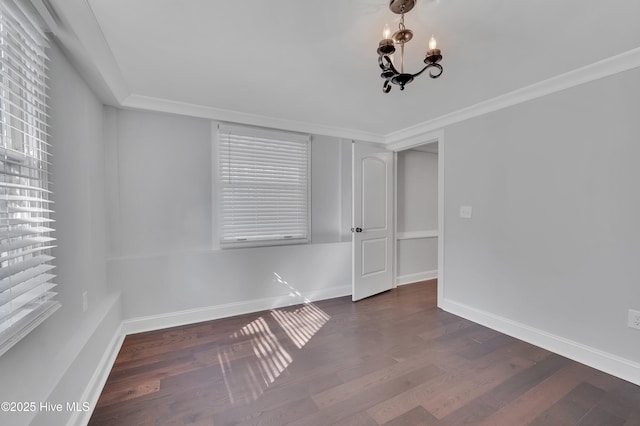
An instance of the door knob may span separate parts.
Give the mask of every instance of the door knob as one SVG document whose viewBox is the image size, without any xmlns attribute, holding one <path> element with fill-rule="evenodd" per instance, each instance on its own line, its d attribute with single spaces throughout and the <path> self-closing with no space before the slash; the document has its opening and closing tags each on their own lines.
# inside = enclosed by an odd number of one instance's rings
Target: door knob
<svg viewBox="0 0 640 426">
<path fill-rule="evenodd" d="M 351 232 L 361 232 L 363 231 L 362 228 L 358 227 L 354 228 L 351 228 Z"/>
</svg>

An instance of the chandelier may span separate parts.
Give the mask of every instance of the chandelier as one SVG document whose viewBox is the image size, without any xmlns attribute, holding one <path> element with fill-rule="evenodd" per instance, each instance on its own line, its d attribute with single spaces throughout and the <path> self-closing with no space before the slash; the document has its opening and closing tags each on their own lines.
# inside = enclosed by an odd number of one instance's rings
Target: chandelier
<svg viewBox="0 0 640 426">
<path fill-rule="evenodd" d="M 414 80 L 414 78 L 420 75 L 429 68 L 435 68 L 435 74 L 434 70 L 430 70 L 429 74 L 431 78 L 439 78 L 443 71 L 442 66 L 438 63 L 442 58 L 441 51 L 436 46 L 436 39 L 432 36 L 428 43 L 428 50 L 424 59 L 425 66 L 419 72 L 412 74 L 404 72 L 404 56 L 405 44 L 409 42 L 413 37 L 413 32 L 404 25 L 404 14 L 412 10 L 415 5 L 416 0 L 390 0 L 389 8 L 393 13 L 401 15 L 398 31 L 391 35 L 389 27 L 386 24 L 383 32 L 383 40 L 380 41 L 377 51 L 378 55 L 378 64 L 382 70 L 381 77 L 385 80 L 383 86 L 383 92 L 388 93 L 391 89 L 391 83 L 400 86 L 400 90 L 404 90 L 404 86 Z M 395 44 L 400 44 L 400 57 L 399 72 L 394 63 L 392 55 L 396 52 Z"/>
</svg>

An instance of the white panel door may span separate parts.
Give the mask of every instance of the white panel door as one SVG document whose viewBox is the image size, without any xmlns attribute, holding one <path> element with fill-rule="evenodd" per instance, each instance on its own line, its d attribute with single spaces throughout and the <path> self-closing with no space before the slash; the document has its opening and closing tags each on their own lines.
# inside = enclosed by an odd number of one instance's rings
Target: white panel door
<svg viewBox="0 0 640 426">
<path fill-rule="evenodd" d="M 352 269 L 353 273 L 352 286 L 352 297 L 354 301 L 391 289 L 393 285 L 392 263 L 393 259 L 393 244 L 393 153 L 377 147 L 356 143 L 352 143 L 353 170 L 353 208 Z"/>
</svg>

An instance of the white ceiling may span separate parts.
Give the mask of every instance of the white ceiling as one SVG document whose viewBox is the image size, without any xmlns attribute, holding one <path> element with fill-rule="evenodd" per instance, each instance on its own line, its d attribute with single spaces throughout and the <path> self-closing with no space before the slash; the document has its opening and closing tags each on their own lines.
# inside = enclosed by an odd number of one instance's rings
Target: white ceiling
<svg viewBox="0 0 640 426">
<path fill-rule="evenodd" d="M 420 0 L 404 20 L 415 33 L 414 40 L 407 45 L 406 64 L 408 72 L 419 71 L 430 34 L 435 34 L 444 57 L 442 78 L 433 80 L 422 74 L 402 92 L 395 86 L 389 94 L 383 94 L 376 50 L 385 22 L 395 27 L 399 18 L 388 10 L 388 0 L 252 0 L 234 1 L 212 0 L 50 0 L 66 31 L 78 37 L 80 46 L 72 47 L 68 37 L 58 36 L 69 51 L 81 51 L 86 69 L 96 68 L 117 101 L 125 105 L 135 100 L 177 102 L 215 110 L 224 118 L 226 113 L 319 126 L 364 134 L 387 135 L 640 46 L 640 0 Z"/>
</svg>

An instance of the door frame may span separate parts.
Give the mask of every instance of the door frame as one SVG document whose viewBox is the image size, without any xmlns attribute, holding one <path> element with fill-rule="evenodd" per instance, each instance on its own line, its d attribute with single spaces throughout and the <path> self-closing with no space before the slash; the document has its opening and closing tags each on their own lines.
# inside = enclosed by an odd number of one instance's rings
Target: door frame
<svg viewBox="0 0 640 426">
<path fill-rule="evenodd" d="M 445 149 L 445 141 L 444 128 L 436 131 L 415 136 L 396 142 L 391 143 L 387 145 L 388 149 L 394 151 L 394 160 L 397 161 L 397 153 L 406 150 L 423 145 L 434 143 L 438 143 L 438 247 L 437 251 L 438 259 L 437 263 L 438 267 L 437 278 L 437 304 L 440 308 L 444 299 L 445 291 L 445 276 L 444 272 L 445 260 L 445 243 L 444 239 L 445 231 L 445 205 L 444 167 Z M 394 263 L 393 267 L 394 273 L 394 287 L 397 277 L 397 243 L 395 239 L 397 232 L 397 167 L 394 167 L 395 192 L 394 197 Z"/>
</svg>

